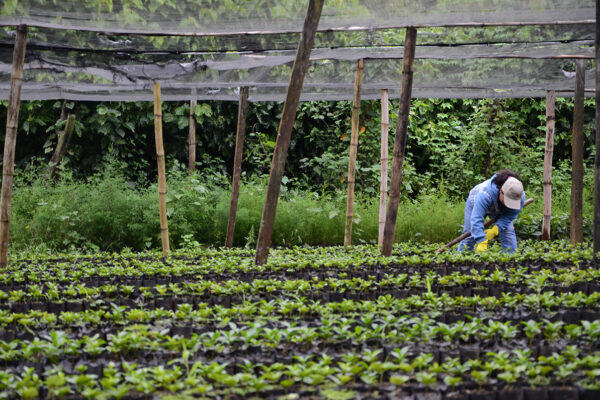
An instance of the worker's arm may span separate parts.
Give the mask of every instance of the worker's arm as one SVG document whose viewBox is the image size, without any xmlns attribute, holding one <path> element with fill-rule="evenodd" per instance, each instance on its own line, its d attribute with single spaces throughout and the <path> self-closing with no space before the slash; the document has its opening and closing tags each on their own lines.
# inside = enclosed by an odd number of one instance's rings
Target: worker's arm
<svg viewBox="0 0 600 400">
<path fill-rule="evenodd" d="M 503 231 L 515 220 L 522 209 L 524 205 L 525 200 L 526 196 L 524 191 L 521 200 L 521 207 L 519 210 L 513 209 L 506 209 L 507 211 L 502 214 L 499 218 L 495 224 L 498 226 L 499 232 Z"/>
<path fill-rule="evenodd" d="M 477 194 L 475 198 L 474 206 L 471 215 L 470 223 L 471 227 L 471 235 L 476 243 L 480 243 L 486 239 L 484 231 L 484 222 L 487 211 L 492 203 L 492 199 L 487 192 L 482 191 Z"/>
</svg>

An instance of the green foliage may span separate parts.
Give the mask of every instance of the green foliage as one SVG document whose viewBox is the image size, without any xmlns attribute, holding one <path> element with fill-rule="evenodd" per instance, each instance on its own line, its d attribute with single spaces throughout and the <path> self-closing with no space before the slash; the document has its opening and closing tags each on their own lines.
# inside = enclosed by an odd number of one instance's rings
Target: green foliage
<svg viewBox="0 0 600 400">
<path fill-rule="evenodd" d="M 61 165 L 62 179 L 54 185 L 42 181 L 45 169 L 65 120 L 59 119 L 63 101 L 22 102 L 16 164 L 18 168 L 10 240 L 17 247 L 80 248 L 93 249 L 145 248 L 159 246 L 156 192 L 156 163 L 152 104 L 148 102 L 96 103 L 64 102 L 66 112 L 76 114 L 77 124 L 69 152 Z M 539 200 L 522 212 L 515 225 L 520 238 L 539 238 L 543 207 L 541 201 L 545 127 L 545 99 L 412 99 L 412 103 L 396 241 L 447 242 L 460 232 L 464 200 L 470 188 L 503 167 L 519 170 L 528 196 Z M 351 101 L 332 102 L 302 102 L 299 107 L 290 146 L 273 239 L 276 245 L 321 244 L 341 244 L 344 226 L 350 129 Z M 168 185 L 168 211 L 171 239 L 174 247 L 223 243 L 229 209 L 230 177 L 234 149 L 237 103 L 209 102 L 197 104 L 194 113 L 197 124 L 197 172 L 190 180 L 182 166 L 187 164 L 187 130 L 189 122 L 189 103 L 163 103 L 163 126 L 169 174 Z M 243 179 L 234 244 L 252 246 L 257 235 L 268 174 L 282 107 L 280 103 L 266 102 L 249 104 L 243 165 Z M 362 101 L 357 159 L 354 243 L 375 243 L 377 235 L 380 153 L 380 101 Z M 571 185 L 570 150 L 573 99 L 556 99 L 556 132 L 553 165 L 553 217 L 551 231 L 554 239 L 568 236 L 569 193 Z M 594 99 L 585 99 L 584 231 L 591 234 L 594 139 Z M 393 147 L 398 105 L 394 99 L 390 107 L 390 157 Z M 0 119 L 6 117 L 6 102 L 0 102 Z"/>
<path fill-rule="evenodd" d="M 109 162 L 103 170 L 84 182 L 74 179 L 66 172 L 56 184 L 48 184 L 33 167 L 17 174 L 12 210 L 11 231 L 11 246 L 15 249 L 32 248 L 101 250 L 119 250 L 125 248 L 140 250 L 160 247 L 160 235 L 156 184 L 146 187 L 138 186 L 125 178 L 123 164 L 113 160 Z M 172 247 L 194 248 L 203 245 L 220 245 L 224 243 L 230 204 L 230 179 L 218 170 L 209 170 L 189 176 L 180 164 L 172 164 L 168 171 L 167 186 L 167 213 Z M 335 245 L 343 242 L 346 202 L 345 191 L 312 191 L 298 188 L 298 184 L 284 177 L 272 240 L 274 245 Z M 405 199 L 400 202 L 395 237 L 396 241 L 407 241 L 433 243 L 446 242 L 460 234 L 463 219 L 464 205 L 463 200 L 453 200 L 441 186 L 435 190 L 423 190 L 413 199 Z M 234 245 L 253 247 L 259 230 L 267 180 L 266 176 L 245 177 L 242 181 L 239 199 L 234 240 Z M 377 199 L 359 194 L 356 200 L 353 233 L 354 244 L 377 243 L 379 204 Z M 524 210 L 515 224 L 519 238 L 535 238 L 540 236 L 542 204 L 538 201 Z M 561 200 L 567 195 L 555 192 L 556 205 L 551 230 L 554 238 L 568 238 L 568 203 Z M 591 200 L 585 209 L 584 229 L 591 232 Z"/>
<path fill-rule="evenodd" d="M 520 172 L 528 194 L 541 193 L 545 129 L 545 99 L 489 99 L 485 100 L 429 99 L 412 99 L 403 184 L 404 195 L 415 198 L 419 192 L 442 184 L 450 197 L 463 200 L 470 188 L 499 169 L 512 168 Z M 107 159 L 116 159 L 125 166 L 126 179 L 145 186 L 156 177 L 153 117 L 152 105 L 148 102 L 96 103 L 66 102 L 66 109 L 77 117 L 76 134 L 61 168 L 71 170 L 75 178 L 84 178 L 100 170 Z M 300 104 L 286 163 L 286 175 L 294 185 L 316 192 L 345 190 L 350 136 L 351 101 L 333 102 L 304 102 Z M 197 125 L 197 168 L 201 170 L 208 167 L 226 173 L 232 170 L 238 104 L 226 102 L 206 102 L 196 105 L 195 114 Z M 59 118 L 62 102 L 24 102 L 20 115 L 20 125 L 26 134 L 19 138 L 15 165 L 24 168 L 32 163 L 39 165 L 48 161 L 56 143 L 56 132 L 65 124 Z M 278 103 L 266 102 L 249 104 L 244 154 L 243 170 L 249 177 L 269 173 L 282 106 Z M 368 196 L 379 194 L 380 147 L 380 101 L 362 101 L 361 109 L 358 157 L 356 167 L 356 191 Z M 561 192 L 570 185 L 570 145 L 573 99 L 558 98 L 556 104 L 556 132 L 554 154 L 553 187 Z M 163 103 L 163 128 L 166 153 L 169 161 L 187 164 L 187 138 L 189 103 Z M 585 99 L 585 166 L 591 169 L 594 150 L 594 100 Z M 397 100 L 392 100 L 391 109 L 389 152 L 391 157 L 396 127 Z M 6 101 L 0 104 L 0 119 L 6 116 Z"/>
</svg>

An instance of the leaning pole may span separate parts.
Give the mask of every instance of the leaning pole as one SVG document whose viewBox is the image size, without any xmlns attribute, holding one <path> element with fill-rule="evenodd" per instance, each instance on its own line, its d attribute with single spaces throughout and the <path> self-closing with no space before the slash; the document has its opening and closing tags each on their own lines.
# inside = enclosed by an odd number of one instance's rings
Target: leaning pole
<svg viewBox="0 0 600 400">
<path fill-rule="evenodd" d="M 400 194 L 402 184 L 403 164 L 405 153 L 407 137 L 407 132 L 412 90 L 413 70 L 416 40 L 417 30 L 413 27 L 407 28 L 404 49 L 400 103 L 399 107 L 396 134 L 394 144 L 392 167 L 392 172 L 390 186 L 389 197 L 382 247 L 382 256 L 391 256 Z"/>
<path fill-rule="evenodd" d="M 255 261 L 255 265 L 262 265 L 266 263 L 268 256 L 274 224 L 280 187 L 284 171 L 287 154 L 290 143 L 292 130 L 295 120 L 305 75 L 308 68 L 310 55 L 324 2 L 324 0 L 310 0 L 293 67 L 279 126 L 275 149 L 273 155 L 265 202 L 262 215 L 257 242 Z"/>
</svg>

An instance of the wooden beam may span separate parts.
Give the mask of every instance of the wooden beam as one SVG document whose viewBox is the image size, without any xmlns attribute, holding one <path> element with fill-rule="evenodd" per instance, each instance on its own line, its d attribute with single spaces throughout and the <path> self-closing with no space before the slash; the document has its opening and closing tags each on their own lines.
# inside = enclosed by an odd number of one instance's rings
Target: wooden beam
<svg viewBox="0 0 600 400">
<path fill-rule="evenodd" d="M 388 170 L 389 150 L 388 142 L 389 132 L 389 94 L 387 88 L 381 91 L 382 94 L 381 99 L 381 166 L 380 189 L 379 221 L 378 244 L 381 246 L 383 242 L 383 238 L 385 222 L 387 195 Z"/>
<path fill-rule="evenodd" d="M 348 169 L 348 177 L 347 182 L 348 186 L 347 201 L 346 220 L 344 242 L 345 247 L 351 246 L 352 242 L 352 229 L 354 206 L 355 168 L 356 164 L 358 141 L 358 137 L 360 126 L 359 120 L 361 95 L 361 90 L 364 67 L 364 59 L 358 59 L 355 76 L 354 91 L 353 105 L 351 123 L 351 134 Z"/>
<path fill-rule="evenodd" d="M 66 154 L 74 128 L 75 124 L 75 116 L 72 114 L 68 114 L 64 129 L 58 133 L 58 141 L 54 152 L 49 164 L 49 179 L 53 180 L 57 177 L 58 173 L 58 166 Z"/>
<path fill-rule="evenodd" d="M 232 247 L 234 235 L 237 209 L 239 194 L 239 189 L 242 164 L 243 148 L 244 144 L 246 123 L 248 105 L 249 87 L 241 87 L 240 89 L 238 109 L 238 116 L 236 138 L 232 184 L 232 191 L 229 216 L 226 237 L 225 247 Z"/>
<path fill-rule="evenodd" d="M 595 42 L 595 96 L 595 149 L 594 172 L 594 198 L 593 241 L 593 246 L 594 258 L 597 258 L 597 255 L 600 251 L 600 66 L 600 23 L 596 23 L 595 27 L 596 31 Z M 600 0 L 596 0 L 596 21 L 600 21 Z"/>
<path fill-rule="evenodd" d="M 10 89 L 7 113 L 6 132 L 4 146 L 2 176 L 2 185 L 0 199 L 0 268 L 5 268 L 7 263 L 9 240 L 9 233 L 11 209 L 15 153 L 22 82 L 23 78 L 23 68 L 28 30 L 27 25 L 21 25 L 17 27 L 15 43 L 13 53 L 13 58 Z"/>
<path fill-rule="evenodd" d="M 194 112 L 196 104 L 196 100 L 190 100 L 189 122 L 188 143 L 188 170 L 190 175 L 194 173 L 195 168 L 196 156 L 196 122 Z"/>
<path fill-rule="evenodd" d="M 167 190 L 166 185 L 165 162 L 165 154 L 163 145 L 162 124 L 162 112 L 161 91 L 159 83 L 154 83 L 154 106 L 155 128 L 155 140 L 157 157 L 158 173 L 158 186 L 159 204 L 160 222 L 163 257 L 167 258 L 170 250 L 169 239 L 167 215 L 166 198 Z"/>
<path fill-rule="evenodd" d="M 555 91 L 548 91 L 546 98 L 546 129 L 545 150 L 544 159 L 543 182 L 543 203 L 542 240 L 550 240 L 550 236 L 552 195 L 552 163 L 554 142 L 555 124 Z"/>
<path fill-rule="evenodd" d="M 323 5 L 324 0 L 310 0 L 307 11 L 288 87 L 284 104 L 271 166 L 270 174 L 257 242 L 255 261 L 256 265 L 266 264 L 270 247 L 281 181 L 283 174 L 293 126 L 295 120 L 305 75 L 308 68 L 309 60 Z"/>
<path fill-rule="evenodd" d="M 583 162 L 584 140 L 583 134 L 584 102 L 585 68 L 585 60 L 576 60 L 576 86 L 573 117 L 572 152 L 572 176 L 571 199 L 570 238 L 572 244 L 583 242 Z"/>
<path fill-rule="evenodd" d="M 411 98 L 415 49 L 417 32 L 414 27 L 409 27 L 406 31 L 405 48 L 402 74 L 401 93 L 393 155 L 392 171 L 389 198 L 382 247 L 382 256 L 391 256 L 393 244 L 399 199 L 402 183 L 403 164 L 405 153 L 407 137 L 407 132 Z"/>
</svg>

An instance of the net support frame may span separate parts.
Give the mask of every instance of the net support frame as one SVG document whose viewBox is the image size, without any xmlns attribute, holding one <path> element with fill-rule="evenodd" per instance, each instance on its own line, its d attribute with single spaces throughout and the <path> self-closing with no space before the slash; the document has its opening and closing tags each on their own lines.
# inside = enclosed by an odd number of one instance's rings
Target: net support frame
<svg viewBox="0 0 600 400">
<path fill-rule="evenodd" d="M 232 190 L 230 204 L 230 209 L 228 219 L 225 247 L 232 247 L 233 243 L 239 195 L 240 183 L 242 167 L 243 153 L 248 105 L 249 87 L 241 87 L 239 96 L 235 151 L 234 156 L 234 163 L 232 175 Z"/>
<path fill-rule="evenodd" d="M 154 93 L 154 114 L 155 136 L 155 143 L 157 158 L 158 180 L 158 190 L 159 212 L 162 248 L 163 258 L 166 260 L 169 255 L 170 250 L 167 211 L 167 199 L 166 201 L 167 191 L 165 165 L 165 154 L 163 142 L 162 121 L 162 111 L 161 88 L 159 83 L 154 83 L 153 87 Z"/>
<path fill-rule="evenodd" d="M 576 83 L 573 113 L 572 138 L 572 175 L 571 198 L 570 233 L 570 239 L 572 245 L 583 242 L 583 171 L 584 138 L 583 134 L 584 112 L 585 60 L 576 60 Z"/>
<path fill-rule="evenodd" d="M 21 90 L 23 78 L 23 68 L 26 48 L 28 29 L 27 25 L 20 25 L 17 30 L 13 52 L 13 62 L 12 66 L 10 91 L 7 114 L 6 131 L 4 143 L 3 163 L 2 172 L 2 183 L 0 199 L 0 268 L 6 268 L 8 264 L 8 253 L 11 210 L 14 172 L 14 162 L 18 129 L 18 123 L 21 95 Z"/>
<path fill-rule="evenodd" d="M 257 241 L 255 257 L 255 265 L 263 265 L 267 262 L 274 225 L 278 198 L 293 127 L 295 120 L 305 75 L 307 71 L 311 52 L 314 42 L 315 35 L 319 22 L 323 6 L 325 0 L 310 0 L 307 11 L 287 91 L 277 135 L 276 143 L 273 155 L 267 190 Z"/>
<path fill-rule="evenodd" d="M 403 61 L 402 78 L 402 90 L 399 107 L 397 125 L 393 152 L 392 171 L 388 205 L 386 216 L 386 222 L 384 228 L 384 234 L 381 252 L 383 256 L 390 257 L 392 252 L 400 193 L 402 186 L 403 164 L 405 155 L 408 129 L 408 124 L 411 101 L 415 47 L 417 34 L 417 28 L 408 28 L 406 32 L 405 47 L 406 47 L 405 54 Z"/>
<path fill-rule="evenodd" d="M 543 210 L 542 231 L 541 240 L 550 240 L 551 234 L 552 185 L 552 171 L 555 127 L 555 92 L 551 90 L 547 92 L 546 101 L 546 126 L 545 149 L 544 156 L 543 183 Z"/>
<path fill-rule="evenodd" d="M 593 229 L 593 250 L 595 260 L 600 250 L 600 68 L 597 66 L 600 66 L 600 23 L 597 22 L 595 36 L 595 91 L 595 149 L 594 172 L 594 206 Z M 596 21 L 600 21 L 600 0 L 596 0 Z"/>
<path fill-rule="evenodd" d="M 382 89 L 381 94 L 381 148 L 380 161 L 381 165 L 380 176 L 380 190 L 378 234 L 378 245 L 381 246 L 383 242 L 383 238 L 385 222 L 387 197 L 388 175 L 389 148 L 388 144 L 389 140 L 389 95 L 387 89 Z"/>
<path fill-rule="evenodd" d="M 355 75 L 354 92 L 351 121 L 351 134 L 348 165 L 347 188 L 347 197 L 346 218 L 344 240 L 344 246 L 348 247 L 352 245 L 352 229 L 354 210 L 354 194 L 356 174 L 356 163 L 359 137 L 360 121 L 361 88 L 362 84 L 364 68 L 364 60 L 360 58 L 357 62 Z"/>
</svg>

